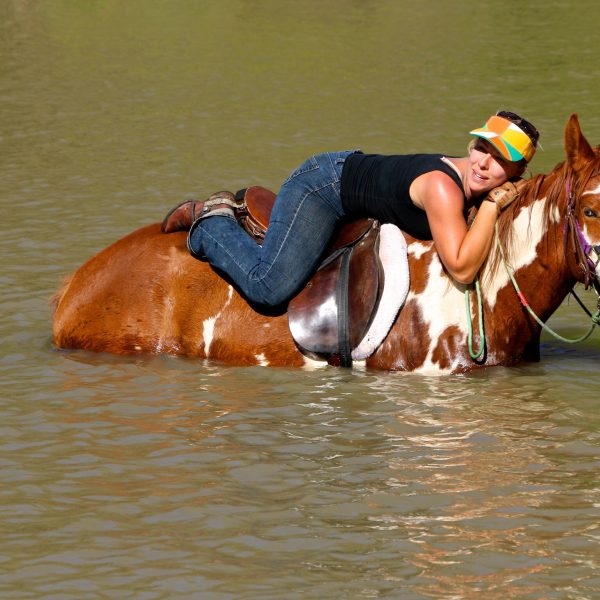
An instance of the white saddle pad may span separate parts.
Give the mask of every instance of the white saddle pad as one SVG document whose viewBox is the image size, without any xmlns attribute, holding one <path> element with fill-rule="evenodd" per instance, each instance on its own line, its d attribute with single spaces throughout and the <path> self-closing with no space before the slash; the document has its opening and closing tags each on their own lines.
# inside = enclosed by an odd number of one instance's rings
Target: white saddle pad
<svg viewBox="0 0 600 600">
<path fill-rule="evenodd" d="M 399 228 L 392 224 L 381 224 L 379 253 L 384 272 L 384 287 L 376 314 L 367 332 L 361 342 L 352 352 L 352 360 L 365 360 L 376 350 L 386 337 L 399 311 L 403 305 L 408 294 L 410 281 L 406 241 Z"/>
</svg>

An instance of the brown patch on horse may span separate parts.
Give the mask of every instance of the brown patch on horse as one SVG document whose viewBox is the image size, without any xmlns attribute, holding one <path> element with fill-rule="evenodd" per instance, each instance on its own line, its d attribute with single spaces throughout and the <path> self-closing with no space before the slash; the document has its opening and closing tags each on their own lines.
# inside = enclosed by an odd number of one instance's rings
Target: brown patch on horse
<svg viewBox="0 0 600 600">
<path fill-rule="evenodd" d="M 539 341 L 541 332 L 537 324 L 522 305 L 519 300 L 512 285 L 508 285 L 498 292 L 497 304 L 502 307 L 502 313 L 491 321 L 487 319 L 485 325 L 486 331 L 493 331 L 493 347 L 488 346 L 488 354 L 486 364 L 491 365 L 501 364 L 505 366 L 513 365 L 523 361 L 538 361 L 540 356 Z M 555 296 L 557 305 L 566 294 L 567 290 L 558 290 L 545 282 L 552 279 L 534 272 L 527 271 L 519 274 L 523 289 L 535 289 L 536 293 L 527 298 L 535 312 L 545 321 L 550 315 L 552 311 L 544 312 L 537 304 L 537 300 Z"/>
<path fill-rule="evenodd" d="M 402 309 L 399 316 L 390 333 L 378 350 L 366 361 L 367 366 L 377 369 L 413 371 L 423 366 L 429 352 L 429 348 L 432 341 L 426 326 L 423 322 L 421 310 L 416 299 L 412 299 L 407 302 Z"/>
<path fill-rule="evenodd" d="M 429 277 L 429 267 L 433 259 L 434 250 L 431 248 L 421 254 L 418 258 L 409 252 L 408 256 L 410 277 L 410 292 L 416 295 L 420 295 L 425 291 Z"/>
<path fill-rule="evenodd" d="M 288 329 L 287 315 L 273 316 L 262 315 L 254 311 L 247 302 L 234 293 L 226 309 L 216 321 L 212 341 L 206 357 L 243 366 L 253 366 L 258 365 L 288 367 L 300 367 L 304 365 L 304 358 L 294 344 Z M 240 323 L 245 324 L 241 328 Z"/>
<path fill-rule="evenodd" d="M 450 326 L 438 337 L 436 345 L 432 353 L 432 363 L 439 365 L 439 369 L 448 370 L 454 362 L 450 357 L 455 357 L 461 354 L 460 346 L 462 343 L 463 335 L 461 329 L 455 325 Z"/>
<path fill-rule="evenodd" d="M 184 232 L 162 234 L 158 225 L 152 225 L 138 230 L 116 242 L 87 261 L 63 286 L 56 296 L 58 304 L 55 314 L 54 339 L 56 346 L 125 355 L 147 353 L 164 353 L 225 362 L 242 365 L 301 366 L 305 363 L 290 336 L 285 315 L 274 317 L 257 314 L 231 286 L 206 263 L 194 259 L 187 251 Z"/>
</svg>

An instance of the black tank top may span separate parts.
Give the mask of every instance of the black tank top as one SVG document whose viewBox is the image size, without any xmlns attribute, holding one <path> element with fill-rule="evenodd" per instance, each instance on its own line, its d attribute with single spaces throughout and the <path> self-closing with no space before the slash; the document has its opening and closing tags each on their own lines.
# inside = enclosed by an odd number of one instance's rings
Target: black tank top
<svg viewBox="0 0 600 600">
<path fill-rule="evenodd" d="M 413 237 L 423 240 L 432 240 L 432 235 L 425 211 L 413 204 L 409 194 L 410 185 L 419 176 L 430 171 L 440 171 L 449 175 L 461 191 L 466 202 L 461 179 L 454 169 L 441 160 L 442 154 L 380 155 L 356 153 L 348 156 L 344 164 L 341 180 L 341 198 L 343 207 L 347 215 L 355 217 L 372 217 L 383 223 L 393 223 Z M 463 212 L 466 220 L 467 211 L 466 207 Z"/>
</svg>

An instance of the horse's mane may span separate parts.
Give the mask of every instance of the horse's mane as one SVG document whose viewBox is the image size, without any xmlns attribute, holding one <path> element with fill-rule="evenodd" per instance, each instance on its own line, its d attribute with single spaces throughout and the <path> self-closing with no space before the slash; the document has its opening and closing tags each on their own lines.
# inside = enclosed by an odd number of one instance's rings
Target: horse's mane
<svg viewBox="0 0 600 600">
<path fill-rule="evenodd" d="M 599 174 L 600 170 L 600 145 L 595 150 L 595 159 L 586 163 L 581 170 L 575 172 L 571 165 L 566 161 L 557 164 L 549 174 L 538 174 L 527 180 L 521 185 L 518 196 L 514 202 L 505 209 L 498 220 L 498 234 L 500 242 L 505 251 L 506 260 L 511 264 L 514 254 L 514 221 L 524 208 L 529 210 L 530 227 L 532 212 L 535 201 L 545 196 L 546 202 L 544 209 L 542 224 L 547 230 L 550 224 L 551 216 L 557 212 L 564 221 L 566 214 L 567 181 L 572 187 L 571 192 L 576 199 L 581 196 L 591 178 Z M 494 240 L 490 253 L 484 265 L 485 278 L 493 279 L 502 263 L 502 257 Z M 547 236 L 546 243 L 559 244 L 559 238 L 551 240 Z M 562 236 L 562 242 L 566 245 L 566 236 Z"/>
</svg>

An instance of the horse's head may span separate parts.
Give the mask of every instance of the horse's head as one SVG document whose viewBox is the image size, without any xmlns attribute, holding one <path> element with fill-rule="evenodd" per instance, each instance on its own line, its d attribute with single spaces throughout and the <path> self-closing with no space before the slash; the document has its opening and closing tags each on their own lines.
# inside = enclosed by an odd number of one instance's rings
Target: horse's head
<svg viewBox="0 0 600 600">
<path fill-rule="evenodd" d="M 524 267 L 543 255 L 542 262 L 556 273 L 561 272 L 569 286 L 578 281 L 593 287 L 600 293 L 600 147 L 593 148 L 582 134 L 577 116 L 572 114 L 565 128 L 566 160 L 559 164 L 548 175 L 540 174 L 519 184 L 519 196 L 502 214 L 498 222 L 499 242 L 508 250 L 509 262 L 515 270 Z M 492 251 L 487 266 L 487 274 L 490 279 L 494 278 L 504 260 L 500 252 Z M 500 277 L 498 285 L 506 283 L 506 278 Z"/>
<path fill-rule="evenodd" d="M 593 285 L 600 294 L 600 147 L 593 148 L 582 134 L 577 115 L 572 114 L 565 128 L 565 148 L 567 157 L 563 167 L 566 202 L 566 212 L 568 243 L 567 248 L 569 264 L 576 279 L 588 286 Z"/>
</svg>

